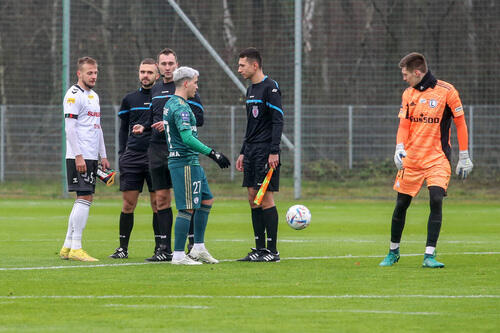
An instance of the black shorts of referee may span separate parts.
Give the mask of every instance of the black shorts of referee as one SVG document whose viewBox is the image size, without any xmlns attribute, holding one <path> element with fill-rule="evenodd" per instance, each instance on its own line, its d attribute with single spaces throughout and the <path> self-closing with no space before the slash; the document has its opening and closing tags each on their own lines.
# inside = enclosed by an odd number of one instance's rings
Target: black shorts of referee
<svg viewBox="0 0 500 333">
<path fill-rule="evenodd" d="M 152 182 L 152 187 L 153 191 L 167 189 L 172 189 L 172 182 L 170 172 L 168 168 L 168 151 L 166 143 L 162 144 L 151 142 L 149 148 L 148 148 L 149 166 Z"/>
<path fill-rule="evenodd" d="M 97 174 L 98 160 L 89 160 L 85 159 L 86 169 L 87 171 L 83 174 L 77 171 L 75 161 L 75 159 L 66 159 L 66 168 L 68 187 L 68 192 L 77 192 L 77 196 L 91 195 L 95 193 L 96 178 Z"/>
<path fill-rule="evenodd" d="M 149 163 L 147 151 L 136 151 L 127 148 L 124 153 L 120 156 L 119 160 L 120 182 L 120 191 L 139 191 L 141 194 L 145 180 L 150 193 L 153 192 L 152 186 L 152 182 L 149 170 Z"/>
<path fill-rule="evenodd" d="M 270 143 L 255 143 L 245 144 L 243 164 L 244 174 L 242 187 L 252 187 L 255 189 L 259 189 L 269 169 L 268 164 L 268 160 L 270 152 Z M 279 179 L 280 163 L 273 173 L 267 190 L 273 192 L 279 192 Z"/>
</svg>

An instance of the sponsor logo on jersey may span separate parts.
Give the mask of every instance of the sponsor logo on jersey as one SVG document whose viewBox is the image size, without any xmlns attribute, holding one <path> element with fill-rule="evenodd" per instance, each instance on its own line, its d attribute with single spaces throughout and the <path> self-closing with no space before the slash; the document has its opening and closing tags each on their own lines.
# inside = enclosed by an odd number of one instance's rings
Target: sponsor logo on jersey
<svg viewBox="0 0 500 333">
<path fill-rule="evenodd" d="M 163 94 L 164 93 L 169 93 L 169 91 L 162 91 L 161 93 Z"/>
<path fill-rule="evenodd" d="M 272 89 L 273 94 L 274 93 L 277 92 L 277 91 L 276 87 L 275 89 Z"/>
<path fill-rule="evenodd" d="M 194 204 L 198 204 L 199 200 L 198 196 L 197 198 L 196 196 L 193 200 Z"/>
<path fill-rule="evenodd" d="M 250 96 L 248 97 L 250 98 L 254 98 L 254 95 Z"/>
<path fill-rule="evenodd" d="M 438 124 L 440 122 L 440 118 L 438 117 L 428 117 L 421 113 L 419 117 L 410 116 L 409 119 L 411 122 L 420 123 Z"/>
<path fill-rule="evenodd" d="M 90 99 L 93 99 L 95 97 L 92 95 L 88 95 L 89 100 Z"/>
<path fill-rule="evenodd" d="M 76 94 L 78 91 L 78 89 L 74 89 L 70 92 L 72 92 L 72 94 Z"/>
<path fill-rule="evenodd" d="M 410 106 L 415 106 L 416 105 L 414 101 L 413 100 L 410 104 Z"/>
<path fill-rule="evenodd" d="M 422 104 L 427 102 L 428 101 L 424 98 L 422 98 L 418 101 L 421 103 L 422 103 Z"/>
<path fill-rule="evenodd" d="M 172 151 L 169 153 L 169 157 L 180 157 L 180 154 L 176 151 Z"/>
<path fill-rule="evenodd" d="M 252 114 L 254 118 L 257 118 L 259 113 L 259 110 L 257 105 L 254 105 L 252 108 Z"/>
<path fill-rule="evenodd" d="M 438 104 L 436 100 L 432 99 L 430 100 L 429 101 L 429 105 L 431 108 L 435 108 Z"/>
<path fill-rule="evenodd" d="M 453 111 L 458 112 L 459 112 L 463 110 L 463 107 L 461 106 L 458 107 L 454 109 L 456 110 Z"/>
<path fill-rule="evenodd" d="M 87 114 L 88 116 L 93 117 L 100 117 L 100 112 L 98 112 L 88 111 Z"/>
<path fill-rule="evenodd" d="M 197 132 L 197 126 L 191 126 L 192 133 L 193 132 Z"/>
<path fill-rule="evenodd" d="M 76 103 L 75 98 L 67 98 L 67 102 L 68 104 L 72 104 Z"/>
</svg>

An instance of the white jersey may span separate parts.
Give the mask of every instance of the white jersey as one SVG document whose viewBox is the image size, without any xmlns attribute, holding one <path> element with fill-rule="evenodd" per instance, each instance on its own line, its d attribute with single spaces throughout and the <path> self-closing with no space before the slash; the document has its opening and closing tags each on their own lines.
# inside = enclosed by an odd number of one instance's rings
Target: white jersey
<svg viewBox="0 0 500 333">
<path fill-rule="evenodd" d="M 75 131 L 69 132 L 66 124 L 66 159 L 74 159 L 76 155 L 82 154 L 84 159 L 97 160 L 100 153 L 102 159 L 106 157 L 100 122 L 100 108 L 98 95 L 92 90 L 84 90 L 75 83 L 67 92 L 64 98 L 64 118 L 72 118 L 76 120 Z M 77 138 L 69 138 L 72 134 L 77 136 Z"/>
</svg>

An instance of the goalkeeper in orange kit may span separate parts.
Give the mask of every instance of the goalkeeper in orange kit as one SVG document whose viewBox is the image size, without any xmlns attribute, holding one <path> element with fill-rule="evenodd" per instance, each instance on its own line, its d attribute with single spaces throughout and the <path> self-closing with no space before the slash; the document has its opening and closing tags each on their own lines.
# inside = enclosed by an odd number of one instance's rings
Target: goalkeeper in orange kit
<svg viewBox="0 0 500 333">
<path fill-rule="evenodd" d="M 410 204 L 413 197 L 417 195 L 424 181 L 429 189 L 430 203 L 430 211 L 427 230 L 427 239 L 423 263 L 423 267 L 434 268 L 444 267 L 443 263 L 438 262 L 435 258 L 435 250 L 442 222 L 442 204 L 449 182 L 451 174 L 450 157 L 451 153 L 450 138 L 450 127 L 452 119 L 456 125 L 459 145 L 459 160 L 456 170 L 457 175 L 464 180 L 471 171 L 473 167 L 468 151 L 468 136 L 463 107 L 457 90 L 449 83 L 436 79 L 427 67 L 425 57 L 418 53 L 409 53 L 399 63 L 404 81 L 410 86 L 403 93 L 401 107 L 399 113 L 400 122 L 397 134 L 397 142 L 394 160 L 399 171 L 394 184 L 394 188 L 398 193 L 396 204 L 392 218 L 390 250 L 379 266 L 391 266 L 399 260 L 400 254 L 399 246 L 405 222 L 406 211 Z"/>
</svg>

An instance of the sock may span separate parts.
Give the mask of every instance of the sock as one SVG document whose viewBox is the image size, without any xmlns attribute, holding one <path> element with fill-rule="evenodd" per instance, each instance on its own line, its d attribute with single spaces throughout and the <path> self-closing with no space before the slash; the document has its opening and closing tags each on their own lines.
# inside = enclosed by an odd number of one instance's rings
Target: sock
<svg viewBox="0 0 500 333">
<path fill-rule="evenodd" d="M 175 251 L 174 250 L 172 259 L 175 260 L 182 260 L 185 256 L 186 255 L 184 251 Z"/>
<path fill-rule="evenodd" d="M 267 235 L 267 249 L 273 253 L 277 253 L 277 243 L 278 221 L 278 214 L 277 210 L 275 206 L 267 209 L 262 209 L 262 214 L 263 220 L 265 224 Z"/>
<path fill-rule="evenodd" d="M 194 213 L 192 218 L 191 218 L 189 230 L 188 237 L 189 244 L 193 245 L 194 243 Z"/>
<path fill-rule="evenodd" d="M 426 246 L 435 248 L 438 240 L 442 223 L 442 203 L 445 192 L 443 188 L 435 186 L 429 187 L 430 201 L 430 212 L 428 220 L 427 235 L 427 239 Z"/>
<path fill-rule="evenodd" d="M 193 245 L 193 249 L 198 250 L 202 250 L 200 251 L 206 250 L 204 243 L 196 243 Z"/>
<path fill-rule="evenodd" d="M 131 232 L 133 228 L 134 222 L 134 213 L 127 213 L 121 212 L 120 217 L 119 225 L 119 229 L 120 247 L 126 250 L 127 250 Z"/>
<path fill-rule="evenodd" d="M 73 227 L 73 233 L 72 238 L 71 249 L 74 250 L 81 249 L 82 245 L 81 243 L 83 231 L 86 225 L 89 213 L 91 202 L 83 199 L 76 199 L 74 206 L 74 210 L 71 216 L 71 223 Z"/>
<path fill-rule="evenodd" d="M 395 250 L 399 248 L 400 244 L 401 243 L 396 243 L 390 242 L 390 250 Z"/>
<path fill-rule="evenodd" d="M 208 219 L 209 214 L 212 206 L 211 205 L 207 205 L 201 204 L 200 208 L 195 210 L 194 217 L 194 243 L 204 243 L 204 237 Z"/>
<path fill-rule="evenodd" d="M 152 222 L 154 233 L 155 245 L 155 249 L 158 249 L 160 244 L 160 237 L 161 237 L 159 228 L 158 215 L 157 213 L 153 213 L 153 217 Z"/>
<path fill-rule="evenodd" d="M 73 214 L 75 209 L 75 205 L 73 205 L 72 210 L 69 217 L 68 222 L 68 227 L 67 232 L 64 243 L 63 247 L 67 248 L 71 248 L 72 239 L 73 229 L 72 222 L 71 224 Z"/>
<path fill-rule="evenodd" d="M 411 196 L 406 194 L 398 193 L 396 204 L 392 217 L 391 228 L 391 243 L 395 243 L 399 244 L 401 239 L 402 234 L 405 224 L 406 213 L 409 206 L 411 202 L 412 198 Z"/>
<path fill-rule="evenodd" d="M 171 254 L 171 243 L 172 229 L 172 225 L 173 217 L 172 210 L 170 207 L 162 210 L 158 210 L 158 222 L 160 234 L 160 247 L 165 251 Z"/>
<path fill-rule="evenodd" d="M 177 215 L 175 225 L 175 236 L 174 251 L 180 251 L 184 252 L 186 240 L 189 229 L 189 225 L 191 218 L 192 214 L 184 210 L 180 210 Z"/>
<path fill-rule="evenodd" d="M 430 255 L 434 254 L 435 248 L 436 247 L 428 246 L 427 246 L 425 250 L 425 254 L 430 254 Z"/>
<path fill-rule="evenodd" d="M 262 210 L 261 206 L 256 208 L 251 208 L 252 223 L 254 234 L 255 239 L 256 249 L 261 249 L 266 247 L 265 238 L 265 223 L 263 219 Z"/>
</svg>

